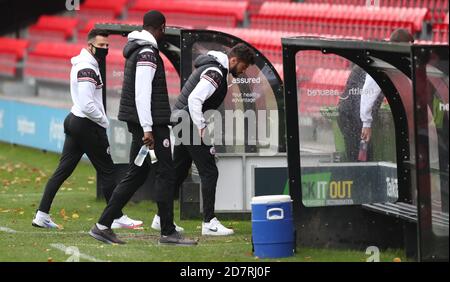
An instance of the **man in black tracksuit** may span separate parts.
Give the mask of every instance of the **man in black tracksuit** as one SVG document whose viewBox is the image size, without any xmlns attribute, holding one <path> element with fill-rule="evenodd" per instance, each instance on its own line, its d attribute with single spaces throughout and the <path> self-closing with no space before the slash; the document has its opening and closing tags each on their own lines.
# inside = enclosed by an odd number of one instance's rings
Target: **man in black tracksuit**
<svg viewBox="0 0 450 282">
<path fill-rule="evenodd" d="M 107 32 L 100 30 L 94 29 L 89 32 L 87 46 L 81 50 L 80 54 L 71 59 L 72 66 L 70 76 L 70 91 L 73 104 L 70 114 L 64 120 L 65 141 L 58 167 L 47 183 L 38 209 L 32 221 L 33 226 L 41 228 L 60 228 L 52 219 L 49 213 L 53 201 L 59 189 L 64 182 L 73 172 L 84 154 L 86 154 L 98 173 L 98 180 L 105 199 L 109 200 L 116 185 L 114 165 L 110 154 L 108 137 L 106 132 L 109 124 L 102 101 L 102 93 L 103 85 L 99 68 L 99 62 L 104 61 L 107 55 L 109 43 Z M 142 225 L 142 221 L 132 220 L 118 209 L 113 217 L 113 228 L 133 228 Z"/>
<path fill-rule="evenodd" d="M 203 113 L 209 110 L 215 110 L 221 105 L 225 98 L 228 90 L 227 77 L 230 72 L 235 78 L 246 71 L 249 65 L 254 64 L 255 56 L 253 50 L 243 44 L 237 44 L 226 54 L 215 51 L 210 51 L 205 55 L 200 55 L 195 62 L 195 70 L 186 82 L 176 103 L 174 111 L 174 118 L 180 117 L 180 112 L 190 117 L 190 128 L 182 128 L 179 136 L 174 136 L 178 139 L 174 149 L 174 160 L 177 178 L 176 187 L 179 188 L 186 178 L 193 160 L 198 170 L 201 180 L 202 189 L 204 221 L 202 225 L 202 235 L 220 236 L 234 234 L 233 230 L 225 227 L 218 221 L 214 214 L 215 196 L 218 174 L 218 170 L 215 161 L 215 151 L 214 146 L 207 145 L 202 141 L 195 145 L 194 139 L 201 140 L 205 135 L 206 123 Z M 186 133 L 191 140 L 181 141 Z M 191 132 L 183 132 L 187 129 Z"/>
<path fill-rule="evenodd" d="M 159 11 L 150 11 L 144 15 L 143 30 L 131 32 L 128 36 L 128 42 L 124 49 L 124 55 L 126 59 L 123 86 L 118 119 L 127 122 L 129 132 L 132 134 L 132 142 L 130 152 L 130 163 L 128 172 L 116 188 L 108 204 L 98 222 L 90 231 L 90 235 L 96 239 L 108 243 L 126 243 L 117 238 L 110 228 L 114 215 L 125 206 L 135 192 L 145 181 L 149 173 L 151 166 L 148 155 L 142 166 L 135 165 L 134 161 L 142 145 L 147 145 L 150 149 L 154 149 L 158 162 L 155 185 L 156 193 L 156 200 L 161 223 L 161 237 L 159 241 L 162 244 L 170 244 L 195 245 L 197 241 L 186 239 L 177 231 L 173 222 L 173 199 L 175 180 L 175 172 L 171 153 L 169 124 L 171 112 L 169 102 L 163 61 L 159 53 L 158 44 L 163 38 L 165 29 L 165 18 Z"/>
</svg>

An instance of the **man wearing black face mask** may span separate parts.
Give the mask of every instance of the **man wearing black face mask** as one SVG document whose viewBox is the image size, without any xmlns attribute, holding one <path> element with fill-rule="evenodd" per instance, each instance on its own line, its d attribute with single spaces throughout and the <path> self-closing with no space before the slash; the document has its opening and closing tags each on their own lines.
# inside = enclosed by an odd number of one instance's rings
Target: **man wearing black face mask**
<svg viewBox="0 0 450 282">
<path fill-rule="evenodd" d="M 100 30 L 91 30 L 88 35 L 88 47 L 82 49 L 79 55 L 71 59 L 72 65 L 70 77 L 70 89 L 73 105 L 71 112 L 64 121 L 64 129 L 66 136 L 64 145 L 59 165 L 47 184 L 38 210 L 32 222 L 32 226 L 43 228 L 58 228 L 59 226 L 50 219 L 49 211 L 54 198 L 62 183 L 70 176 L 84 154 L 88 156 L 98 173 L 101 189 L 107 201 L 109 200 L 115 187 L 114 166 L 109 151 L 109 144 L 106 132 L 109 123 L 102 101 L 102 90 L 103 86 L 98 65 L 99 61 L 104 60 L 108 51 L 108 34 Z M 115 227 L 119 228 L 126 227 L 130 228 L 142 225 L 142 221 L 135 221 L 130 219 L 119 210 L 114 216 Z"/>
<path fill-rule="evenodd" d="M 193 160 L 198 170 L 202 183 L 203 212 L 202 235 L 217 236 L 232 235 L 234 231 L 222 225 L 214 215 L 215 195 L 218 176 L 218 170 L 215 161 L 215 148 L 202 142 L 194 144 L 192 136 L 196 133 L 200 140 L 204 137 L 206 125 L 204 113 L 209 110 L 215 110 L 223 103 L 228 90 L 227 77 L 229 72 L 234 77 L 243 74 L 249 66 L 255 64 L 255 52 L 243 43 L 233 47 L 227 54 L 216 51 L 210 51 L 205 55 L 201 55 L 193 62 L 196 68 L 184 85 L 175 105 L 174 114 L 175 119 L 180 115 L 180 111 L 185 111 L 186 115 L 190 115 L 191 125 L 191 132 L 180 132 L 181 136 L 175 136 L 181 144 L 174 146 L 174 161 L 177 177 L 176 188 L 179 188 L 186 178 Z M 187 144 L 182 141 L 185 134 L 191 138 Z"/>
</svg>

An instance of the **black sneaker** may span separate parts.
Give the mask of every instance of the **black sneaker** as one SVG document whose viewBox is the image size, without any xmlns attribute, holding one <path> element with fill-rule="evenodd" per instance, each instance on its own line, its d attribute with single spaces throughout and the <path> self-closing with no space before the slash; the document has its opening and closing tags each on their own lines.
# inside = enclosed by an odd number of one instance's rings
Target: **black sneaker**
<svg viewBox="0 0 450 282">
<path fill-rule="evenodd" d="M 186 238 L 180 233 L 176 231 L 170 235 L 165 236 L 161 236 L 159 240 L 159 244 L 166 245 L 181 245 L 188 246 L 197 245 L 198 241 L 192 239 Z"/>
<path fill-rule="evenodd" d="M 95 223 L 94 225 L 89 232 L 89 235 L 94 238 L 102 242 L 110 244 L 126 244 L 125 242 L 117 238 L 115 233 L 110 228 L 105 230 L 100 230 Z"/>
</svg>

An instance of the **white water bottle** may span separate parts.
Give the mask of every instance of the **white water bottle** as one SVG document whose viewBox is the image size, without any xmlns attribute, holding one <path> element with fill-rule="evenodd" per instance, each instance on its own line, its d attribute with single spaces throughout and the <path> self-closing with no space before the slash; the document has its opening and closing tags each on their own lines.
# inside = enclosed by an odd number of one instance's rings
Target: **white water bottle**
<svg viewBox="0 0 450 282">
<path fill-rule="evenodd" d="M 146 157 L 149 152 L 149 148 L 145 145 L 143 145 L 140 149 L 140 150 L 134 161 L 134 164 L 137 166 L 142 166 L 143 163 Z"/>
</svg>

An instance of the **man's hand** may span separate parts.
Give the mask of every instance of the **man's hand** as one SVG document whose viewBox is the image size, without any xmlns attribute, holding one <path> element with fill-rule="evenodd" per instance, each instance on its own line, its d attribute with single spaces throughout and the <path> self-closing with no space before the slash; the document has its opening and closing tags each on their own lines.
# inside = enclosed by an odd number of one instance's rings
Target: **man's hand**
<svg viewBox="0 0 450 282">
<path fill-rule="evenodd" d="M 198 129 L 198 132 L 201 139 L 203 139 L 205 135 L 206 129 L 206 125 L 204 128 L 200 129 Z"/>
<path fill-rule="evenodd" d="M 149 148 L 150 149 L 154 149 L 154 138 L 152 132 L 144 132 L 144 137 L 142 139 L 144 143 L 145 146 L 146 144 Z"/>
<path fill-rule="evenodd" d="M 361 140 L 364 140 L 365 142 L 369 142 L 371 138 L 372 133 L 372 129 L 369 127 L 363 127 L 362 129 L 361 136 Z"/>
</svg>

